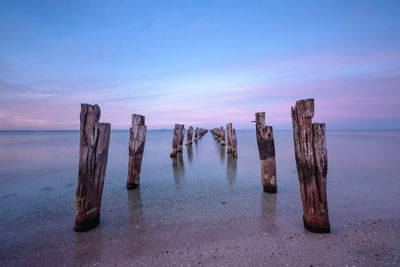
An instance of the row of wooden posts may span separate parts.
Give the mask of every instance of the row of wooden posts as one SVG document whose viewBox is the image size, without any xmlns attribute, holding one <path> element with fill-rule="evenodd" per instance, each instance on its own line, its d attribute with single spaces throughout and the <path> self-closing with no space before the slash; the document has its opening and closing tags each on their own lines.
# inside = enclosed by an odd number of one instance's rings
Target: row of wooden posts
<svg viewBox="0 0 400 267">
<path fill-rule="evenodd" d="M 295 155 L 303 209 L 303 217 L 304 227 L 311 232 L 326 233 L 330 232 L 330 226 L 327 203 L 326 179 L 327 173 L 327 157 L 325 123 L 311 123 L 314 115 L 314 99 L 304 99 L 296 102 L 296 106 L 291 108 Z M 107 164 L 111 125 L 107 123 L 99 123 L 100 115 L 100 109 L 98 105 L 82 104 L 80 118 L 79 174 L 75 200 L 76 210 L 76 218 L 74 230 L 79 232 L 89 230 L 99 224 L 102 193 Z M 270 193 L 277 193 L 277 184 L 275 150 L 273 127 L 265 124 L 265 112 L 255 113 L 256 135 L 261 168 L 261 178 L 264 191 Z M 146 136 L 145 116 L 132 114 L 132 125 L 130 129 L 128 175 L 127 180 L 127 189 L 134 189 L 138 187 L 140 182 L 140 173 Z M 232 123 L 227 123 L 226 128 L 226 140 L 224 127 L 209 130 L 222 145 L 227 145 L 227 151 L 237 158 L 237 142 L 236 131 L 232 127 Z M 174 157 L 183 150 L 183 142 L 185 131 L 184 125 L 175 123 L 172 145 L 171 157 Z M 206 129 L 196 128 L 194 134 L 194 141 L 196 141 L 207 133 Z M 191 125 L 187 132 L 187 146 L 192 145 L 193 128 Z"/>
</svg>

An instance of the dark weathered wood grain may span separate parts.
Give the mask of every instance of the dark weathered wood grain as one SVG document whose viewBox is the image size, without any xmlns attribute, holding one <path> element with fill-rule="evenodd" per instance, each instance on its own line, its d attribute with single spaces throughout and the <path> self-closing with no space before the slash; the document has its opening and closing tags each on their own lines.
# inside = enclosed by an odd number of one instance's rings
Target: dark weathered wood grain
<svg viewBox="0 0 400 267">
<path fill-rule="evenodd" d="M 138 187 L 140 182 L 140 177 L 142 161 L 145 144 L 146 134 L 145 117 L 141 115 L 136 114 L 132 114 L 132 126 L 130 129 L 129 152 L 128 170 L 127 181 L 127 189 L 134 189 Z"/>
<path fill-rule="evenodd" d="M 227 125 L 226 123 L 226 139 L 227 149 L 227 153 L 231 153 L 232 151 L 232 123 L 228 123 Z"/>
<path fill-rule="evenodd" d="M 108 157 L 108 153 L 110 138 L 110 131 L 111 125 L 108 123 L 99 123 L 100 115 L 100 108 L 96 105 L 82 104 L 80 116 L 80 138 L 79 161 L 79 168 L 78 181 L 75 199 L 76 213 L 76 217 L 74 230 L 78 232 L 87 231 L 99 224 L 100 220 L 100 216 L 101 202 Z"/>
<path fill-rule="evenodd" d="M 232 136 L 231 140 L 232 144 L 232 153 L 233 157 L 238 157 L 237 144 L 237 140 L 236 131 L 234 128 L 232 131 Z"/>
<path fill-rule="evenodd" d="M 182 144 L 183 146 L 184 131 L 185 133 L 184 125 L 179 124 L 175 124 L 173 135 L 172 148 L 172 150 L 170 154 L 171 157 L 175 157 L 178 151 L 179 152 L 183 150 Z"/>
<path fill-rule="evenodd" d="M 260 112 L 255 114 L 256 130 L 256 135 L 260 161 L 261 169 L 261 177 L 263 188 L 265 192 L 273 193 L 277 193 L 277 181 L 276 168 L 275 147 L 274 143 L 273 130 L 272 126 L 265 126 L 265 112 Z"/>
<path fill-rule="evenodd" d="M 326 179 L 327 171 L 327 155 L 325 129 L 325 124 L 316 123 L 312 124 L 312 118 L 314 115 L 314 100 L 311 99 L 297 101 L 295 107 L 291 109 L 296 162 L 298 174 L 301 195 L 303 206 L 303 219 L 305 228 L 311 232 L 326 233 L 330 232 L 330 226 L 327 203 Z"/>
<path fill-rule="evenodd" d="M 193 128 L 191 125 L 187 131 L 187 138 L 186 143 L 185 145 L 187 146 L 191 146 L 193 141 L 192 142 L 193 132 Z"/>
<path fill-rule="evenodd" d="M 194 140 L 195 142 L 198 141 L 199 137 L 199 128 L 197 127 L 196 126 L 194 136 Z"/>
</svg>

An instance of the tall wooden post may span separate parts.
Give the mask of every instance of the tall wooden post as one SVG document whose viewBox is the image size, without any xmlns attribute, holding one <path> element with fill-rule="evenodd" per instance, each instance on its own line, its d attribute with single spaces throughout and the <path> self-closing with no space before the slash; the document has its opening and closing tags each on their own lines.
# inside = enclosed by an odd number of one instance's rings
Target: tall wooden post
<svg viewBox="0 0 400 267">
<path fill-rule="evenodd" d="M 231 153 L 232 151 L 232 135 L 231 137 L 232 133 L 232 123 L 228 123 L 226 126 L 226 135 L 227 139 L 226 137 L 227 149 L 227 153 Z"/>
<path fill-rule="evenodd" d="M 184 139 L 185 131 L 184 125 L 180 125 L 179 137 L 178 142 L 177 152 L 182 152 L 183 150 L 183 143 Z"/>
<path fill-rule="evenodd" d="M 187 146 L 191 146 L 192 144 L 193 128 L 194 127 L 190 126 L 187 132 L 187 140 L 185 145 Z"/>
<path fill-rule="evenodd" d="M 141 115 L 136 114 L 132 114 L 132 126 L 130 129 L 129 152 L 128 172 L 127 179 L 127 189 L 134 189 L 139 186 L 142 160 L 145 144 L 146 134 L 145 117 Z"/>
<path fill-rule="evenodd" d="M 237 147 L 237 140 L 236 131 L 234 128 L 232 131 L 232 136 L 231 140 L 232 144 L 232 153 L 233 157 L 237 157 L 238 156 Z"/>
<path fill-rule="evenodd" d="M 328 214 L 326 181 L 327 171 L 327 156 L 325 127 L 325 123 L 312 123 L 312 119 L 314 115 L 314 99 L 298 100 L 295 106 L 291 108 L 296 161 L 301 195 L 303 206 L 303 215 L 304 227 L 311 232 L 324 233 L 330 233 L 330 228 L 329 216 Z"/>
<path fill-rule="evenodd" d="M 199 137 L 199 129 L 200 128 L 196 127 L 194 136 L 194 140 L 195 142 L 198 141 Z"/>
<path fill-rule="evenodd" d="M 277 184 L 276 167 L 275 148 L 274 143 L 273 130 L 272 126 L 265 126 L 265 112 L 260 112 L 255 114 L 256 120 L 256 135 L 259 153 L 261 169 L 261 177 L 263 188 L 265 192 L 273 193 L 277 193 Z"/>
<path fill-rule="evenodd" d="M 109 144 L 110 140 L 110 132 L 111 124 L 107 123 L 99 123 L 101 111 L 98 105 L 81 104 L 80 123 L 80 138 L 79 161 L 79 169 L 78 180 L 75 199 L 76 215 L 74 230 L 78 232 L 87 231 L 99 224 L 100 220 L 100 214 L 102 194 L 107 165 Z"/>
<path fill-rule="evenodd" d="M 199 138 L 202 138 L 208 131 L 209 130 L 205 129 L 200 128 L 199 131 Z"/>
<path fill-rule="evenodd" d="M 225 146 L 226 145 L 225 136 L 225 131 L 223 127 L 220 127 L 220 142 L 222 146 Z"/>
</svg>

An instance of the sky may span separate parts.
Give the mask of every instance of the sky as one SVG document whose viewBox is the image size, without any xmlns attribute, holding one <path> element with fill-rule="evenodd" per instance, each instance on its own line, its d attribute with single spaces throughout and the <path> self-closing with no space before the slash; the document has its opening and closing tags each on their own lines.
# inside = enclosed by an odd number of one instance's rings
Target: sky
<svg viewBox="0 0 400 267">
<path fill-rule="evenodd" d="M 171 129 L 176 122 L 205 128 L 221 127 L 230 121 L 236 129 L 253 129 L 254 112 L 265 111 L 267 124 L 279 130 L 291 130 L 290 108 L 298 99 L 315 98 L 315 111 L 314 122 L 325 122 L 327 129 L 400 129 L 400 1 L 285 1 L 233 1 L 212 0 L 156 1 L 46 1 L 0 0 L 0 130 L 46 130 L 79 129 L 80 103 L 98 104 L 101 109 L 101 121 L 112 123 L 112 129 L 129 129 L 132 113 L 145 115 L 148 129 Z"/>
</svg>

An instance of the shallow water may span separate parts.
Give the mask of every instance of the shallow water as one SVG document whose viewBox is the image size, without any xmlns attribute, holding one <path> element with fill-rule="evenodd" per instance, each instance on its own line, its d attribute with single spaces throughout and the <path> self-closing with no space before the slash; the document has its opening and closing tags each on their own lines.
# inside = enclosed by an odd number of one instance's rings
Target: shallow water
<svg viewBox="0 0 400 267">
<path fill-rule="evenodd" d="M 254 131 L 238 131 L 238 147 L 239 157 L 235 159 L 228 155 L 209 133 L 190 148 L 184 147 L 184 151 L 175 160 L 169 157 L 172 139 L 172 131 L 148 131 L 143 161 L 140 190 L 126 191 L 126 179 L 128 160 L 128 131 L 112 131 L 107 171 L 103 195 L 100 225 L 88 233 L 77 234 L 72 230 L 74 223 L 74 201 L 78 170 L 79 131 L 60 132 L 0 132 L 0 260 L 28 255 L 46 248 L 58 249 L 68 243 L 73 248 L 85 243 L 103 244 L 112 239 L 125 238 L 142 238 L 141 248 L 146 249 L 158 245 L 148 239 L 171 229 L 193 229 L 187 236 L 168 241 L 172 243 L 187 242 L 194 238 L 206 238 L 208 234 L 234 235 L 247 234 L 229 231 L 222 225 L 234 222 L 245 224 L 251 221 L 250 227 L 263 232 L 303 231 L 301 202 L 293 149 L 293 137 L 291 131 L 276 131 L 275 136 L 278 194 L 268 194 L 262 192 L 258 154 Z M 400 131 L 331 131 L 327 133 L 328 153 L 328 204 L 333 232 L 338 231 L 348 221 L 400 215 Z M 79 251 L 71 252 L 76 254 L 76 261 L 81 263 L 82 259 L 101 258 L 102 250 L 98 249 L 97 254 L 89 257 L 81 255 Z"/>
</svg>

